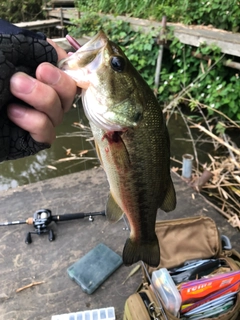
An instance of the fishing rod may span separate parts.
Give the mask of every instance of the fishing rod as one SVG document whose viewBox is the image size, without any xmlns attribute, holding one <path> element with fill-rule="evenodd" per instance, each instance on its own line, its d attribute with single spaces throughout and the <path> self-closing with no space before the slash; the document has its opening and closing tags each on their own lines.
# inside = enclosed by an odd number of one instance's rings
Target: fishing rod
<svg viewBox="0 0 240 320">
<path fill-rule="evenodd" d="M 105 211 L 94 212 L 84 213 L 75 213 L 59 215 L 52 215 L 51 210 L 47 209 L 41 209 L 36 211 L 33 215 L 33 217 L 29 217 L 28 219 L 24 220 L 8 221 L 4 222 L 0 222 L 0 226 L 6 226 L 23 224 L 34 225 L 34 231 L 28 232 L 24 243 L 31 244 L 32 240 L 31 234 L 36 234 L 40 235 L 44 233 L 48 233 L 48 237 L 49 241 L 54 241 L 55 237 L 53 230 L 47 226 L 52 222 L 57 222 L 81 219 L 88 217 L 90 222 L 94 222 L 94 216 L 98 216 L 100 215 L 105 216 Z"/>
</svg>

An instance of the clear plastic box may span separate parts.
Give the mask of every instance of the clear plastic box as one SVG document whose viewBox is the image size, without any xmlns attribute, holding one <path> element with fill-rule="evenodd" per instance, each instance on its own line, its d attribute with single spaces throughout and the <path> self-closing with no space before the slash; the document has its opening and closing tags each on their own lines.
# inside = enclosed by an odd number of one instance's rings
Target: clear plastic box
<svg viewBox="0 0 240 320">
<path fill-rule="evenodd" d="M 182 300 L 180 294 L 175 285 L 167 269 L 166 268 L 162 268 L 153 272 L 152 273 L 152 283 L 154 287 L 157 291 L 166 309 L 175 316 L 177 316 L 179 312 L 181 305 Z"/>
<path fill-rule="evenodd" d="M 51 320 L 114 320 L 116 319 L 115 315 L 115 311 L 114 307 L 107 307 L 109 308 L 105 308 L 90 310 L 79 312 L 66 314 L 56 315 L 52 316 Z"/>
</svg>

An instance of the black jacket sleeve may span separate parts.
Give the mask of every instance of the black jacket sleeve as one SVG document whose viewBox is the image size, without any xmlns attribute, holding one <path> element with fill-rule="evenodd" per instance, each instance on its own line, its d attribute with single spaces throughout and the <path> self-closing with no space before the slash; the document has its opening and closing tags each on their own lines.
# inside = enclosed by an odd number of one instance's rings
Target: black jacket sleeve
<svg viewBox="0 0 240 320">
<path fill-rule="evenodd" d="M 17 27 L 2 19 L 0 19 L 0 161 L 18 158 L 34 154 L 42 149 L 50 147 L 48 144 L 40 143 L 33 140 L 29 133 L 20 128 L 10 121 L 7 116 L 6 109 L 7 105 L 11 102 L 16 101 L 16 99 L 10 92 L 10 77 L 16 72 L 21 71 L 35 77 L 35 72 L 38 65 L 43 62 L 49 62 L 56 66 L 58 57 L 56 51 L 46 40 L 45 34 L 37 33 Z M 17 100 L 20 104 L 22 101 Z"/>
</svg>

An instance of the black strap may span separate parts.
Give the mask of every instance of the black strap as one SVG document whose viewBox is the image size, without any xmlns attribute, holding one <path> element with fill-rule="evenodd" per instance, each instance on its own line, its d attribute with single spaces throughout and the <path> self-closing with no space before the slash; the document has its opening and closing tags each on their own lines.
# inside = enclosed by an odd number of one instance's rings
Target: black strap
<svg viewBox="0 0 240 320">
<path fill-rule="evenodd" d="M 152 315 L 155 311 L 155 309 L 153 305 L 153 302 L 151 302 L 148 296 L 145 292 L 139 292 L 140 297 L 141 297 L 146 308 L 151 320 L 155 320 L 156 319 L 152 317 Z M 151 309 L 152 307 L 152 311 Z"/>
</svg>

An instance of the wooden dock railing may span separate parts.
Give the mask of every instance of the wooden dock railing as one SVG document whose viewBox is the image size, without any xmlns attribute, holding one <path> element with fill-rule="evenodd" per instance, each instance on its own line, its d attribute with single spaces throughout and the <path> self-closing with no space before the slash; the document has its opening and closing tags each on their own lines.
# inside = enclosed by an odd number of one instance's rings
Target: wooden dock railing
<svg viewBox="0 0 240 320">
<path fill-rule="evenodd" d="M 187 26 L 182 24 L 172 23 L 167 23 L 167 27 L 172 27 L 175 36 L 184 44 L 190 45 L 198 47 L 205 42 L 208 45 L 215 45 L 220 48 L 223 53 L 235 56 L 240 57 L 240 33 L 234 33 L 221 30 L 210 27 L 202 26 Z M 47 8 L 49 20 L 42 20 L 31 22 L 26 22 L 15 24 L 24 28 L 40 30 L 45 27 L 55 27 L 63 30 L 65 26 L 73 23 L 72 20 L 84 15 L 84 13 L 80 13 L 76 8 Z M 119 19 L 130 23 L 134 30 L 142 29 L 142 32 L 149 32 L 150 29 L 157 29 L 161 26 L 161 22 L 147 20 L 122 16 L 115 17 L 111 15 L 106 15 L 111 19 Z M 55 0 L 58 2 L 62 0 Z"/>
</svg>

